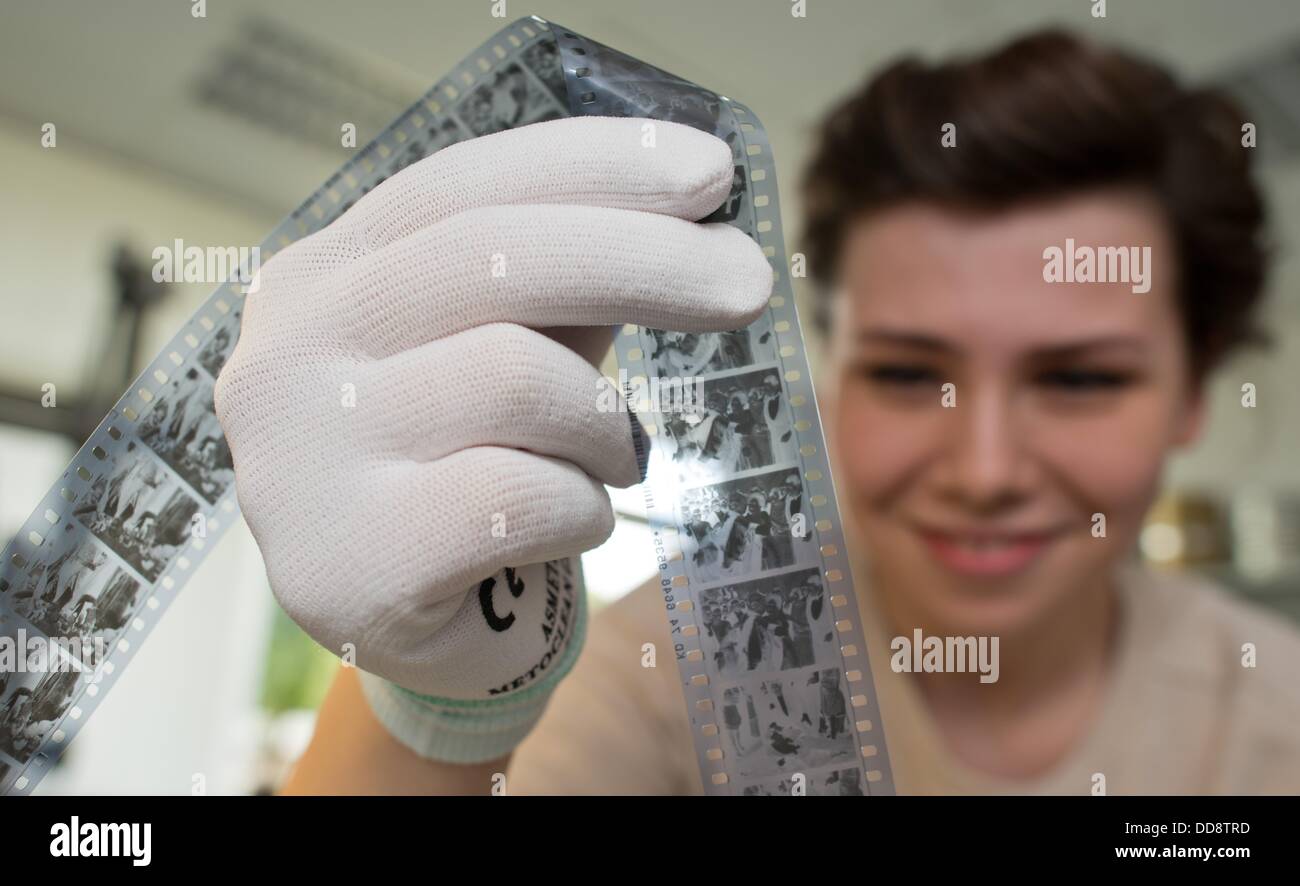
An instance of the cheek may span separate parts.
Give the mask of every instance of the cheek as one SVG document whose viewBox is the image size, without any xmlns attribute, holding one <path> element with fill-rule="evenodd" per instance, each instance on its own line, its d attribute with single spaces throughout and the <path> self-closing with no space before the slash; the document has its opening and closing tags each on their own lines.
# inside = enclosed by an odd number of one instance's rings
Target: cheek
<svg viewBox="0 0 1300 886">
<path fill-rule="evenodd" d="M 938 432 L 938 409 L 903 410 L 885 407 L 855 388 L 854 381 L 846 380 L 839 385 L 833 398 L 830 425 L 839 469 L 850 494 L 857 499 L 879 504 L 904 482 L 923 460 Z"/>
<path fill-rule="evenodd" d="M 1116 410 L 1090 417 L 1042 418 L 1033 436 L 1036 450 L 1062 486 L 1091 511 L 1107 514 L 1108 519 L 1136 524 L 1146 511 L 1158 485 L 1172 431 L 1167 402 L 1155 395 L 1131 396 Z"/>
</svg>

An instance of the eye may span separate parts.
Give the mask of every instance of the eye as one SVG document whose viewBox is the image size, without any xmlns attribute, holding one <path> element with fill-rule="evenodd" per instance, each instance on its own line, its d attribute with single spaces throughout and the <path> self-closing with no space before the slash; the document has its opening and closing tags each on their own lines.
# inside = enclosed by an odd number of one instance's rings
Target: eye
<svg viewBox="0 0 1300 886">
<path fill-rule="evenodd" d="M 860 367 L 861 374 L 871 381 L 886 385 L 901 387 L 911 387 L 924 384 L 928 385 L 937 382 L 937 374 L 927 366 L 917 364 L 885 363 L 880 364 L 865 364 Z"/>
<path fill-rule="evenodd" d="M 1039 384 L 1067 393 L 1083 393 L 1116 390 L 1132 382 L 1133 377 L 1131 373 L 1110 370 L 1062 369 L 1043 373 L 1038 378 Z"/>
</svg>

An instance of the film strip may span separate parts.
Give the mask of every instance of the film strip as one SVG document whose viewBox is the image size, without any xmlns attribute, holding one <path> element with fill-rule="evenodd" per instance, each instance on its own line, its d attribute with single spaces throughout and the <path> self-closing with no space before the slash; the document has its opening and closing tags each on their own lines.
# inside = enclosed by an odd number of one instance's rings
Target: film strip
<svg viewBox="0 0 1300 886">
<path fill-rule="evenodd" d="M 646 502 L 660 556 L 661 582 L 706 790 L 711 793 L 886 794 L 893 786 L 811 383 L 785 265 L 774 168 L 764 129 L 748 108 L 536 17 L 516 21 L 485 42 L 337 172 L 261 243 L 262 260 L 330 223 L 379 182 L 451 143 L 510 128 L 578 114 L 633 115 L 686 123 L 716 134 L 731 144 L 737 165 L 732 194 L 711 219 L 739 226 L 762 246 L 777 276 L 770 310 L 749 329 L 707 337 L 628 327 L 615 341 L 620 365 L 644 382 L 689 378 L 700 397 L 692 410 L 642 414 L 653 444 Z M 238 336 L 244 290 L 236 279 L 219 287 L 109 412 L 0 557 L 0 794 L 29 794 L 54 765 L 216 540 L 238 517 L 232 460 L 212 408 L 212 387 Z"/>
<path fill-rule="evenodd" d="M 618 363 L 628 376 L 626 393 L 653 444 L 644 498 L 659 554 L 660 578 L 706 792 L 730 794 L 887 794 L 893 786 L 820 423 L 786 264 L 773 155 L 763 125 L 748 107 L 555 25 L 574 113 L 666 119 L 710 132 L 732 147 L 735 169 L 731 194 L 707 221 L 731 223 L 759 242 L 776 278 L 768 311 L 746 330 L 698 335 L 628 326 L 615 340 Z"/>
</svg>

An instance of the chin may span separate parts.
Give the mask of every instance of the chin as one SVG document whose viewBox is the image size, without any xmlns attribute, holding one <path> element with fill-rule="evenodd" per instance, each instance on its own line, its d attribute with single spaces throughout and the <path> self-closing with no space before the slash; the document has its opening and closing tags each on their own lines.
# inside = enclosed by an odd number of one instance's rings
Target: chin
<svg viewBox="0 0 1300 886">
<path fill-rule="evenodd" d="M 1014 586 L 990 587 L 986 581 L 977 586 L 958 580 L 938 580 L 913 598 L 914 611 L 922 613 L 937 626 L 942 626 L 945 633 L 982 636 L 1013 636 L 1032 629 L 1052 608 L 1056 600 L 1041 587 L 1029 588 L 1018 582 Z"/>
</svg>

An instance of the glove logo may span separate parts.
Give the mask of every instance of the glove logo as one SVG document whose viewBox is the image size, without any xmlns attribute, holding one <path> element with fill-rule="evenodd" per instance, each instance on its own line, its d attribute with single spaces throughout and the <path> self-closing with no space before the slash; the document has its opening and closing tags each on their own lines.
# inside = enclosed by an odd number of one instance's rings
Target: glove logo
<svg viewBox="0 0 1300 886">
<path fill-rule="evenodd" d="M 479 601 L 486 622 L 494 631 L 503 632 L 509 629 L 516 620 L 514 613 L 510 612 L 503 616 L 498 615 L 494 608 L 493 593 L 496 583 L 496 576 L 485 579 L 479 586 Z M 506 586 L 513 598 L 518 599 L 525 590 L 525 582 L 517 576 L 513 568 L 505 568 Z"/>
</svg>

